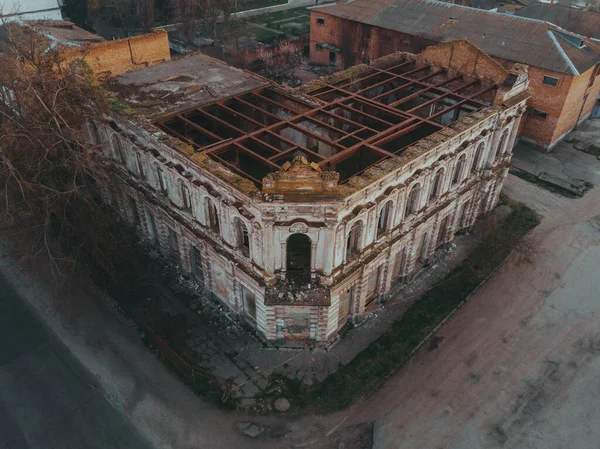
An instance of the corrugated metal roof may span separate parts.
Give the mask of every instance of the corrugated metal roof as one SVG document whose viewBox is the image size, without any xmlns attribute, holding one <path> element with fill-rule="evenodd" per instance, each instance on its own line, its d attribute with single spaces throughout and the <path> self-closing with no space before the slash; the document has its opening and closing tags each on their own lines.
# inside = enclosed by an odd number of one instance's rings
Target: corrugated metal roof
<svg viewBox="0 0 600 449">
<path fill-rule="evenodd" d="M 565 29 L 588 37 L 600 38 L 600 14 L 593 12 L 576 9 L 561 5 L 555 5 L 539 3 L 534 3 L 518 10 L 513 13 L 517 16 L 530 18 L 550 22 Z"/>
<path fill-rule="evenodd" d="M 565 52 L 552 36 L 556 28 L 546 22 L 451 4 L 434 0 L 358 0 L 319 8 L 323 13 L 412 35 L 439 42 L 461 39 L 467 39 L 488 54 L 492 56 L 544 68 L 549 70 L 576 75 L 577 71 L 567 55 L 577 54 L 578 67 L 592 66 L 600 60 L 600 54 L 589 50 L 584 54 L 579 55 L 576 48 Z"/>
</svg>

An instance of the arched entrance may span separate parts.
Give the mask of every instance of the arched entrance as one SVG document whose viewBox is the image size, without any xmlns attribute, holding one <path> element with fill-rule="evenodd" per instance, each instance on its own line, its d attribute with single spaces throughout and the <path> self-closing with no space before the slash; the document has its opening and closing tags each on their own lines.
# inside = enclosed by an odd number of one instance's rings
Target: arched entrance
<svg viewBox="0 0 600 449">
<path fill-rule="evenodd" d="M 297 284 L 306 284 L 310 283 L 311 277 L 311 242 L 309 237 L 304 234 L 293 234 L 288 238 L 287 245 L 287 266 L 286 266 L 289 282 Z"/>
</svg>

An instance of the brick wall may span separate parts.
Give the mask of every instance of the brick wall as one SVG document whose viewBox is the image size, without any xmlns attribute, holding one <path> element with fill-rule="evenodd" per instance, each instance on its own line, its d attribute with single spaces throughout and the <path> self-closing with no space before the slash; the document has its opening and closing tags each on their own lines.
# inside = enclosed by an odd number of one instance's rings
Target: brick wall
<svg viewBox="0 0 600 449">
<path fill-rule="evenodd" d="M 163 30 L 158 30 L 147 34 L 111 41 L 104 42 L 81 49 L 75 49 L 71 50 L 73 58 L 80 57 L 83 51 L 84 59 L 94 73 L 106 75 L 112 77 L 131 71 L 157 64 L 164 61 L 170 60 L 170 52 L 167 33 Z"/>
<path fill-rule="evenodd" d="M 600 92 L 600 80 L 596 79 L 593 85 L 588 89 L 589 80 L 593 73 L 593 68 L 577 77 L 536 67 L 529 66 L 530 85 L 533 95 L 529 102 L 530 110 L 536 109 L 549 113 L 545 120 L 530 114 L 522 121 L 519 135 L 541 147 L 550 148 L 576 125 L 577 119 L 583 119 L 590 113 Z M 326 64 L 330 62 L 328 49 L 317 50 L 316 45 L 326 43 L 342 49 L 336 56 L 341 68 L 361 63 L 365 57 L 375 59 L 397 51 L 419 53 L 430 46 L 438 43 L 414 36 L 338 18 L 317 10 L 311 10 L 310 58 L 313 63 Z M 460 71 L 471 72 L 472 54 L 468 53 L 454 52 L 452 56 Z M 543 83 L 544 75 L 559 79 L 556 87 Z M 511 69 L 515 62 L 494 58 L 507 69 Z M 478 64 L 484 78 L 486 69 L 482 64 Z M 324 24 L 317 24 L 317 17 L 325 20 Z M 583 98 L 587 92 L 588 96 L 582 109 Z M 438 52 L 448 52 L 443 47 Z M 435 56 L 443 59 L 443 54 Z M 463 65 L 459 62 L 464 59 Z"/>
</svg>

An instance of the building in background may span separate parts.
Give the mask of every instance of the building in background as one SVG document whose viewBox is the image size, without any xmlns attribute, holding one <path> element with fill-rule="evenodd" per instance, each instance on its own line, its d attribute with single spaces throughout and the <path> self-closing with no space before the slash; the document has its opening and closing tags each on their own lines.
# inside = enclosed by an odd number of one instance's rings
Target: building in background
<svg viewBox="0 0 600 449">
<path fill-rule="evenodd" d="M 313 62 L 325 64 L 331 63 L 346 67 L 383 56 L 399 50 L 417 53 L 435 43 L 465 38 L 508 69 L 515 63 L 527 64 L 533 93 L 520 135 L 523 140 L 549 150 L 582 120 L 590 116 L 600 92 L 599 70 L 600 50 L 597 42 L 543 21 L 460 6 L 433 0 L 359 0 L 311 9 L 311 32 L 310 57 Z M 449 60 L 457 55 L 448 54 Z M 463 67 L 467 73 L 471 68 Z"/>
<path fill-rule="evenodd" d="M 552 23 L 564 29 L 583 36 L 596 39 L 600 39 L 600 13 L 591 11 L 573 8 L 565 5 L 544 3 L 533 3 L 515 11 L 515 15 L 548 22 Z"/>
<path fill-rule="evenodd" d="M 62 4 L 61 0 L 4 0 L 0 2 L 0 16 L 7 20 L 19 19 L 24 20 L 62 20 L 61 8 Z"/>
</svg>

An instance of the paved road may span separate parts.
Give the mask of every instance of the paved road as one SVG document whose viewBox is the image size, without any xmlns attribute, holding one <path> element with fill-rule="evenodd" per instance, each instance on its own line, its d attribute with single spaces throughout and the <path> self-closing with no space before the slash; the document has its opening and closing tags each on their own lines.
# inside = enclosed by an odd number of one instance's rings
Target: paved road
<svg viewBox="0 0 600 449">
<path fill-rule="evenodd" d="M 88 449 L 92 448 L 105 449 L 141 449 L 150 447 L 130 424 L 107 403 L 94 380 L 57 338 L 47 330 L 24 304 L 4 278 L 0 274 L 0 449 Z"/>
</svg>

